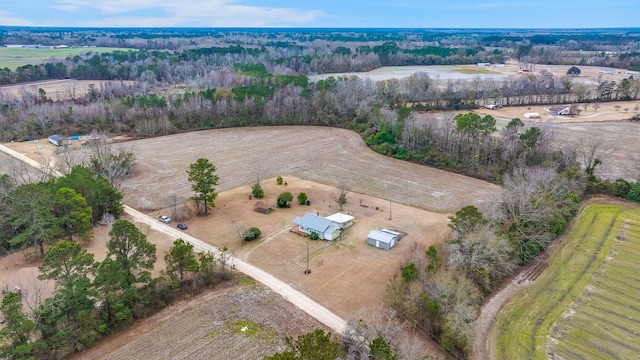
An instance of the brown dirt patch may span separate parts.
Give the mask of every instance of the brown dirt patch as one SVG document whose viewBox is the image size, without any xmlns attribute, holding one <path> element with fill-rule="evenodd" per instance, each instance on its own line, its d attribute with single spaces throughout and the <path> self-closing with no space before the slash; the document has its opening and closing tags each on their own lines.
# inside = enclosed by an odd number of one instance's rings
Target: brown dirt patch
<svg viewBox="0 0 640 360">
<path fill-rule="evenodd" d="M 152 317 L 136 322 L 132 327 L 105 340 L 89 350 L 72 357 L 76 359 L 239 359 L 256 359 L 283 350 L 286 336 L 296 337 L 318 328 L 327 330 L 324 326 L 270 290 L 258 285 L 253 286 L 232 286 L 210 291 L 193 299 L 177 303 Z M 240 331 L 242 322 L 252 322 L 258 330 L 255 334 Z"/>
</svg>

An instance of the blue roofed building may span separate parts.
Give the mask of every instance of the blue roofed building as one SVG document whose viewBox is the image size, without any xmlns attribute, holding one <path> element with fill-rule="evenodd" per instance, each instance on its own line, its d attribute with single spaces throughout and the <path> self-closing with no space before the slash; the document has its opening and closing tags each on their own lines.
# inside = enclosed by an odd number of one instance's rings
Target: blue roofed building
<svg viewBox="0 0 640 360">
<path fill-rule="evenodd" d="M 331 241 L 338 239 L 341 233 L 340 224 L 323 217 L 318 216 L 307 212 L 302 218 L 296 217 L 293 223 L 298 226 L 298 232 L 304 235 L 311 235 L 312 233 L 316 233 L 320 239 Z"/>
</svg>

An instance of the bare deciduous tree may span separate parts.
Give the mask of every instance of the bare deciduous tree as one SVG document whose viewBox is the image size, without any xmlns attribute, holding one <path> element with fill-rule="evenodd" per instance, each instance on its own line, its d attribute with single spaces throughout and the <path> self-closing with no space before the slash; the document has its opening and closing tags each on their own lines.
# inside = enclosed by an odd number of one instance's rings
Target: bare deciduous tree
<svg viewBox="0 0 640 360">
<path fill-rule="evenodd" d="M 347 182 L 341 181 L 339 187 L 340 192 L 336 194 L 333 195 L 333 200 L 338 204 L 340 212 L 341 211 L 343 210 L 343 205 L 347 203 L 347 199 L 348 189 L 346 183 Z"/>
</svg>

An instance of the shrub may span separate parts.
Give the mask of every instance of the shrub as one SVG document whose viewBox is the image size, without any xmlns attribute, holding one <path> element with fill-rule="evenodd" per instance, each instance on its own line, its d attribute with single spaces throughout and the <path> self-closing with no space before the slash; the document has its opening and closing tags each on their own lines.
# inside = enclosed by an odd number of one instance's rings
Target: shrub
<svg viewBox="0 0 640 360">
<path fill-rule="evenodd" d="M 261 235 L 261 231 L 257 228 L 255 227 L 251 227 L 251 228 L 245 231 L 243 235 L 243 240 L 246 241 L 252 241 L 256 239 Z"/>
<path fill-rule="evenodd" d="M 319 239 L 319 235 L 315 232 L 312 232 L 309 236 L 310 240 L 317 240 Z"/>
<path fill-rule="evenodd" d="M 307 197 L 306 193 L 302 192 L 297 196 L 298 203 L 301 205 L 307 204 L 306 203 L 308 198 Z"/>
<path fill-rule="evenodd" d="M 264 192 L 260 184 L 258 183 L 257 183 L 253 185 L 252 189 L 252 193 L 255 198 L 259 198 L 260 199 L 264 197 Z"/>
<path fill-rule="evenodd" d="M 280 176 L 278 176 L 276 180 L 276 181 L 278 185 L 282 185 L 283 183 L 283 178 Z"/>
<path fill-rule="evenodd" d="M 280 208 L 289 208 L 290 204 L 293 199 L 293 195 L 289 192 L 282 192 L 277 199 L 277 206 Z"/>
</svg>

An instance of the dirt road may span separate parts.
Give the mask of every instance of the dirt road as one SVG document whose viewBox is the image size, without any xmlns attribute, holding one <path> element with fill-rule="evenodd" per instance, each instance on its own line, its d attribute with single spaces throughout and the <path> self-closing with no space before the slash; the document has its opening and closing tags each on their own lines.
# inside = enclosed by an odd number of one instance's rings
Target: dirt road
<svg viewBox="0 0 640 360">
<path fill-rule="evenodd" d="M 346 321 L 300 292 L 294 289 L 289 285 L 257 267 L 239 259 L 230 256 L 227 262 L 232 268 L 245 274 L 264 284 L 278 294 L 336 332 L 342 334 L 346 327 Z M 156 219 L 150 217 L 124 204 L 125 213 L 130 216 L 137 222 L 148 225 L 152 229 L 162 232 L 174 238 L 181 238 L 189 243 L 193 244 L 195 250 L 203 252 L 212 252 L 217 259 L 220 253 L 219 249 L 196 238 L 178 229 L 160 222 Z M 42 169 L 43 165 L 21 154 L 0 144 L 0 151 L 1 151 L 36 168 Z"/>
</svg>

